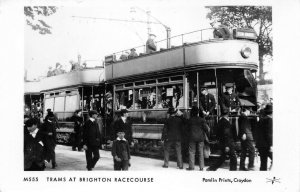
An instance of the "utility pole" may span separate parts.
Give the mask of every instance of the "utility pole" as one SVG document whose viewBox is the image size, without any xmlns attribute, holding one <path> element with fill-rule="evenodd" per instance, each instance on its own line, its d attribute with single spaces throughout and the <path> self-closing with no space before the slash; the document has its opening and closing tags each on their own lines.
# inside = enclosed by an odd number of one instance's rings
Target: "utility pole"
<svg viewBox="0 0 300 192">
<path fill-rule="evenodd" d="M 76 18 L 85 19 L 102 20 L 116 21 L 123 22 L 132 22 L 141 23 L 145 23 L 147 24 L 147 28 L 148 36 L 149 37 L 151 33 L 151 24 L 159 24 L 163 26 L 165 28 L 167 37 L 167 48 L 170 48 L 171 43 L 170 42 L 171 32 L 171 28 L 163 24 L 163 23 L 153 16 L 152 16 L 150 11 L 146 11 L 140 8 L 136 7 L 131 7 L 130 12 L 135 12 L 135 9 L 141 10 L 143 12 L 147 14 L 147 21 L 139 20 L 128 20 L 124 19 L 110 18 L 92 17 L 74 16 L 71 17 Z M 155 22 L 150 21 L 150 18 L 152 18 L 157 21 Z"/>
</svg>

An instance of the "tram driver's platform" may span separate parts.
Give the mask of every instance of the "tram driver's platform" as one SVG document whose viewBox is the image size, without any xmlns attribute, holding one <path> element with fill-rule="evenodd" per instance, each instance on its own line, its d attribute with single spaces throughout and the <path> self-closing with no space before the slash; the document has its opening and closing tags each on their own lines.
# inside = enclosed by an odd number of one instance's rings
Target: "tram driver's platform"
<svg viewBox="0 0 300 192">
<path fill-rule="evenodd" d="M 46 164 L 46 168 L 45 171 L 86 171 L 86 163 L 85 152 L 72 151 L 72 146 L 57 145 L 55 152 L 56 152 L 56 159 L 58 166 L 55 170 L 51 168 L 51 163 Z M 163 160 L 157 159 L 148 158 L 136 156 L 131 156 L 131 166 L 128 171 L 141 171 L 145 170 L 145 171 L 149 170 L 154 171 L 186 171 L 185 168 L 187 168 L 188 164 L 184 162 L 184 169 L 182 170 L 178 169 L 175 161 L 170 161 L 169 168 L 162 168 Z M 97 163 L 93 171 L 113 171 L 113 161 L 112 156 L 110 151 L 100 150 L 100 159 Z M 225 161 L 221 167 L 216 171 L 229 171 L 229 162 Z M 259 157 L 255 157 L 255 171 L 259 171 Z M 196 164 L 195 171 L 200 169 Z M 204 169 L 205 170 L 209 167 L 206 165 Z M 247 166 L 247 159 L 246 164 Z M 238 161 L 239 163 L 239 158 Z"/>
</svg>

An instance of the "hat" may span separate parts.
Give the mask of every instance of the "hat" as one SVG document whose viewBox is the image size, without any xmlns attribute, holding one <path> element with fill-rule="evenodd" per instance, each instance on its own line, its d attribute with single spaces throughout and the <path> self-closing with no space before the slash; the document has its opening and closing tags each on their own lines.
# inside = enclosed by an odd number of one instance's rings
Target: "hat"
<svg viewBox="0 0 300 192">
<path fill-rule="evenodd" d="M 178 110 L 173 107 L 171 107 L 169 108 L 167 113 L 171 115 L 171 114 L 175 114 L 177 111 Z"/>
<path fill-rule="evenodd" d="M 154 34 L 149 34 L 149 36 L 153 36 L 156 37 L 156 35 Z"/>
<path fill-rule="evenodd" d="M 226 83 L 225 86 L 226 88 L 230 88 L 233 87 L 233 83 Z"/>
<path fill-rule="evenodd" d="M 200 90 L 202 91 L 207 89 L 207 86 L 203 86 L 205 85 L 201 86 Z"/>
<path fill-rule="evenodd" d="M 115 131 L 115 133 L 124 132 L 125 134 L 125 129 L 122 127 L 118 126 L 118 127 Z"/>
<path fill-rule="evenodd" d="M 136 50 L 135 48 L 133 48 L 129 50 L 133 51 L 137 51 Z"/>
<path fill-rule="evenodd" d="M 271 114 L 273 111 L 273 105 L 271 104 L 267 104 L 264 110 L 265 113 L 267 114 Z"/>
<path fill-rule="evenodd" d="M 25 126 L 26 124 L 26 127 L 32 127 L 33 125 L 37 125 L 38 124 L 38 120 L 37 120 L 33 118 L 31 120 L 30 118 L 27 122 L 26 120 Z"/>
<path fill-rule="evenodd" d="M 98 114 L 98 112 L 94 110 L 90 110 L 92 111 L 89 111 L 89 115 L 91 118 L 94 114 Z"/>
<path fill-rule="evenodd" d="M 121 109 L 120 111 L 120 115 L 123 116 L 124 114 L 130 112 L 126 109 Z"/>
<path fill-rule="evenodd" d="M 50 111 L 51 113 L 51 109 L 49 107 L 46 111 L 49 113 Z"/>
<path fill-rule="evenodd" d="M 27 118 L 31 118 L 27 115 L 24 115 L 24 119 Z"/>
</svg>

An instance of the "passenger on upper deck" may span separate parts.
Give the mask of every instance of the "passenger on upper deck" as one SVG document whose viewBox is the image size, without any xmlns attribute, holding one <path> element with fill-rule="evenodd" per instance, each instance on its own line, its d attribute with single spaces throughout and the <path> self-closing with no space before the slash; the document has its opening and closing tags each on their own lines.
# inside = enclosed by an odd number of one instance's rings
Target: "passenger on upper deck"
<svg viewBox="0 0 300 192">
<path fill-rule="evenodd" d="M 62 69 L 62 65 L 60 63 L 56 63 L 56 69 L 53 71 L 54 75 L 57 75 L 65 73 L 65 70 Z"/>
<path fill-rule="evenodd" d="M 123 53 L 122 54 L 120 57 L 120 60 L 124 61 L 124 60 L 128 59 L 128 57 L 129 53 L 127 52 Z"/>
<path fill-rule="evenodd" d="M 156 44 L 154 40 L 156 37 L 157 36 L 153 34 L 149 34 L 149 37 L 146 43 L 146 53 L 150 53 L 155 52 L 157 48 Z"/>
<path fill-rule="evenodd" d="M 230 32 L 227 26 L 220 24 L 222 25 L 220 25 L 214 29 L 213 33 L 214 37 L 214 38 L 218 38 L 229 39 L 230 37 Z"/>
<path fill-rule="evenodd" d="M 51 65 L 48 69 L 47 76 L 48 77 L 53 76 L 53 71 Z"/>
<path fill-rule="evenodd" d="M 129 55 L 128 56 L 129 60 L 131 58 L 138 57 L 138 53 L 137 55 L 136 50 L 137 49 L 133 48 L 129 51 L 131 51 Z"/>
</svg>

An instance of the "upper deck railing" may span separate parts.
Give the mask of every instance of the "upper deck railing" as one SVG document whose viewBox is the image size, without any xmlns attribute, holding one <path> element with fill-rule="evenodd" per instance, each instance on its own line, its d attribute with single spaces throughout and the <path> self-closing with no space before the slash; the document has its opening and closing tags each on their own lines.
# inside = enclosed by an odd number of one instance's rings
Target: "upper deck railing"
<svg viewBox="0 0 300 192">
<path fill-rule="evenodd" d="M 193 43 L 198 42 L 214 39 L 214 35 L 213 34 L 214 28 L 205 28 L 207 29 L 203 29 L 194 31 L 187 33 L 182 34 L 171 37 L 170 36 L 171 47 L 169 48 L 174 48 L 182 46 L 185 44 Z M 111 56 L 112 54 L 115 59 L 115 61 L 122 61 L 121 56 L 125 54 L 125 56 L 129 54 L 131 49 L 133 48 L 135 49 L 138 56 L 147 55 L 146 50 L 146 44 L 143 45 L 135 47 L 133 47 L 110 54 Z M 167 39 L 162 39 L 164 40 L 155 41 L 157 49 L 156 53 L 157 52 L 167 50 Z"/>
</svg>

